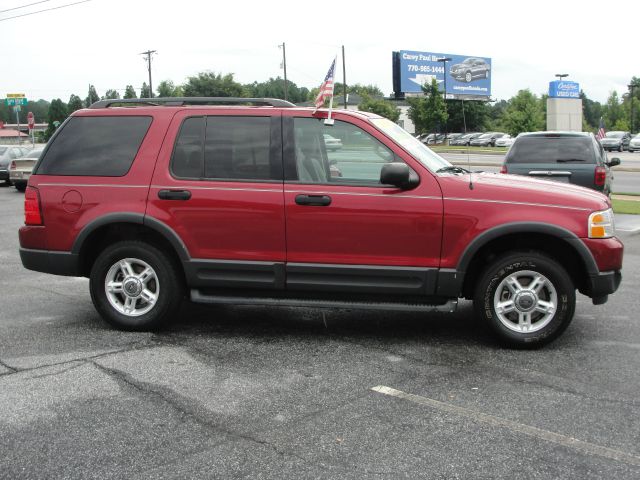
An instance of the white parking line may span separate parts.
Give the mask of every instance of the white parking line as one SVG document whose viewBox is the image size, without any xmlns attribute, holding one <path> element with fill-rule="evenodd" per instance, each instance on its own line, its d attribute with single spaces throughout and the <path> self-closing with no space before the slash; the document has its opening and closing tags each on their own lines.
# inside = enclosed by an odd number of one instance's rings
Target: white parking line
<svg viewBox="0 0 640 480">
<path fill-rule="evenodd" d="M 371 390 L 386 395 L 398 398 L 446 412 L 454 414 L 494 426 L 506 428 L 512 431 L 557 444 L 588 454 L 640 466 L 640 457 L 625 452 L 594 444 L 571 437 L 516 422 L 436 400 L 430 398 L 412 394 L 381 385 L 371 388 Z"/>
</svg>

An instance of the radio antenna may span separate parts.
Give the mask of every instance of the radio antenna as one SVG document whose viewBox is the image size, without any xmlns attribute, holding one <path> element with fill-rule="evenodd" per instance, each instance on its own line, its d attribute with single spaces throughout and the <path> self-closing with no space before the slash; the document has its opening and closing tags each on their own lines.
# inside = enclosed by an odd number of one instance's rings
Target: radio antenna
<svg viewBox="0 0 640 480">
<path fill-rule="evenodd" d="M 469 174 L 469 189 L 472 190 L 474 189 L 472 178 L 472 174 L 470 162 L 470 142 L 467 146 L 467 159 Z M 464 101 L 465 100 L 461 99 L 462 105 L 463 123 L 464 129 L 464 133 L 467 134 L 466 118 L 464 106 Z"/>
</svg>

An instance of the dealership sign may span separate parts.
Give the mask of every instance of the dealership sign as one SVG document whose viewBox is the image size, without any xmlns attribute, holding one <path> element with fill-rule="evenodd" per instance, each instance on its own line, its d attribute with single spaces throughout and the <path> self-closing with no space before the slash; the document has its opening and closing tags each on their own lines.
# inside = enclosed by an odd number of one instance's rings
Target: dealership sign
<svg viewBox="0 0 640 480">
<path fill-rule="evenodd" d="M 491 93 L 491 59 L 486 57 L 478 57 L 440 53 L 402 50 L 394 53 L 394 89 L 396 93 L 410 94 L 415 93 L 422 93 L 421 87 L 435 79 L 441 91 L 446 89 L 447 98 L 482 97 L 489 97 Z M 451 58 L 445 62 L 437 60 Z"/>
<path fill-rule="evenodd" d="M 575 99 L 580 98 L 580 90 L 579 83 L 570 81 L 555 80 L 557 81 L 551 81 L 549 85 L 549 97 L 556 98 L 573 98 Z"/>
</svg>

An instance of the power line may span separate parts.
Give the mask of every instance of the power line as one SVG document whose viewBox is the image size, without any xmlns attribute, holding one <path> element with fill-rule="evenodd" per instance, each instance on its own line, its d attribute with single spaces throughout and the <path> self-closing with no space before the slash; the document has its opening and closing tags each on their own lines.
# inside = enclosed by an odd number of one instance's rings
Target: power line
<svg viewBox="0 0 640 480">
<path fill-rule="evenodd" d="M 11 8 L 10 9 L 0 10 L 0 13 L 2 13 L 20 9 L 39 4 L 48 2 L 51 0 L 43 0 L 36 2 L 20 6 Z"/>
<path fill-rule="evenodd" d="M 81 1 L 50 8 L 37 11 L 14 16 L 0 19 L 0 22 L 12 19 L 33 15 L 40 13 L 49 11 L 56 10 L 92 1 L 93 0 L 83 0 Z"/>
</svg>

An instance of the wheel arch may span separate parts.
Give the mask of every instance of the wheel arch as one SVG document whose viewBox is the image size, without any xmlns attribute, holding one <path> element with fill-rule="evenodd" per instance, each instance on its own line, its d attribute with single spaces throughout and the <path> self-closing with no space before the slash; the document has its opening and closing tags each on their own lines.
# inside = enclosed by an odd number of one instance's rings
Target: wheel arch
<svg viewBox="0 0 640 480">
<path fill-rule="evenodd" d="M 188 250 L 176 232 L 164 223 L 154 218 L 137 213 L 123 212 L 103 216 L 87 224 L 78 235 L 72 247 L 71 253 L 79 255 L 80 274 L 88 277 L 92 265 L 99 253 L 107 246 L 115 242 L 125 240 L 141 240 L 146 241 L 166 251 L 183 272 L 182 262 L 190 259 Z"/>
<path fill-rule="evenodd" d="M 473 298 L 473 288 L 484 267 L 498 255 L 504 252 L 522 249 L 541 252 L 551 257 L 566 268 L 576 287 L 583 292 L 587 290 L 589 275 L 598 274 L 598 267 L 590 251 L 577 235 L 561 226 L 534 222 L 518 222 L 492 228 L 477 236 L 466 248 L 460 258 L 456 270 L 457 274 L 461 274 L 459 285 L 460 291 L 465 298 Z"/>
</svg>

